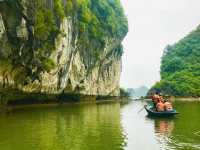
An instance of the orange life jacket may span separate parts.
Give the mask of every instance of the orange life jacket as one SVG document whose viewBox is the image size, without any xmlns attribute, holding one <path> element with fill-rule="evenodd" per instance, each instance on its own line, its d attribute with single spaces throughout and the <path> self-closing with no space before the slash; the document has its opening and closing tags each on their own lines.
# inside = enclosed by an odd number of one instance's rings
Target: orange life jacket
<svg viewBox="0 0 200 150">
<path fill-rule="evenodd" d="M 167 111 L 169 111 L 173 110 L 172 104 L 169 102 L 165 102 L 164 104 L 166 112 Z"/>
<path fill-rule="evenodd" d="M 158 102 L 156 106 L 157 111 L 164 111 L 165 109 L 164 104 L 162 102 Z"/>
</svg>

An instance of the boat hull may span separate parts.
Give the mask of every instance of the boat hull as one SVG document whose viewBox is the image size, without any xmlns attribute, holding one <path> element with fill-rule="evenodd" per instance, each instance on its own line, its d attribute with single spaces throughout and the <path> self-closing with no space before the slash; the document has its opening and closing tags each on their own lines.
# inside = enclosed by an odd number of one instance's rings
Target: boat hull
<svg viewBox="0 0 200 150">
<path fill-rule="evenodd" d="M 151 106 L 145 106 L 145 110 L 146 110 L 149 116 L 160 117 L 172 117 L 176 115 L 176 114 L 180 114 L 175 110 L 169 111 L 158 112 L 152 109 L 154 108 Z"/>
</svg>

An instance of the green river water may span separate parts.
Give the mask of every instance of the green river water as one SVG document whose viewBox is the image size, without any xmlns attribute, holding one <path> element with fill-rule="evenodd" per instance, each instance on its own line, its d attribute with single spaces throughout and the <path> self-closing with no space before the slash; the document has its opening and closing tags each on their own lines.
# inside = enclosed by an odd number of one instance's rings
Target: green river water
<svg viewBox="0 0 200 150">
<path fill-rule="evenodd" d="M 131 102 L 124 104 L 118 102 L 114 102 L 93 104 L 77 104 L 64 106 L 50 107 L 26 108 L 14 111 L 8 114 L 0 114 L 0 150 L 200 150 L 200 103 L 196 102 L 177 102 L 174 104 L 176 108 L 180 113 L 177 117 L 166 119 L 150 118 L 146 116 L 145 110 L 138 112 L 143 106 L 145 102 L 139 101 L 131 101 Z"/>
</svg>

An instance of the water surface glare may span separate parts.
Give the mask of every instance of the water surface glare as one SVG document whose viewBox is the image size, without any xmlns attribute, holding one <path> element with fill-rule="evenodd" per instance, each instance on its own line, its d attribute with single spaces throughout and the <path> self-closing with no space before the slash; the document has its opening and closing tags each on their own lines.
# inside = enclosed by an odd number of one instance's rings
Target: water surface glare
<svg viewBox="0 0 200 150">
<path fill-rule="evenodd" d="M 179 102 L 175 103 L 176 108 L 181 114 L 174 118 L 163 119 L 147 117 L 145 110 L 139 112 L 145 103 L 141 101 L 133 101 L 128 103 L 123 103 L 116 102 L 92 104 L 88 104 L 72 105 L 53 107 L 32 108 L 16 110 L 9 114 L 0 114 L 0 150 L 200 150 L 200 103 L 196 102 Z"/>
</svg>

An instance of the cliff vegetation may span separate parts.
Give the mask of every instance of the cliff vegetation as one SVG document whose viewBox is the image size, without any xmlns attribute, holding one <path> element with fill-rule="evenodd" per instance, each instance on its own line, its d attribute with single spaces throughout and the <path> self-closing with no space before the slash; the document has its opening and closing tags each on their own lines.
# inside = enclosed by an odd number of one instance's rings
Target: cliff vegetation
<svg viewBox="0 0 200 150">
<path fill-rule="evenodd" d="M 198 28 L 196 29 L 190 33 L 185 37 L 178 42 L 173 45 L 168 45 L 165 49 L 162 57 L 161 68 L 161 81 L 155 84 L 150 91 L 155 90 L 163 92 L 165 94 L 176 96 L 185 97 L 199 97 L 200 95 L 200 27 L 196 27 Z"/>
</svg>

